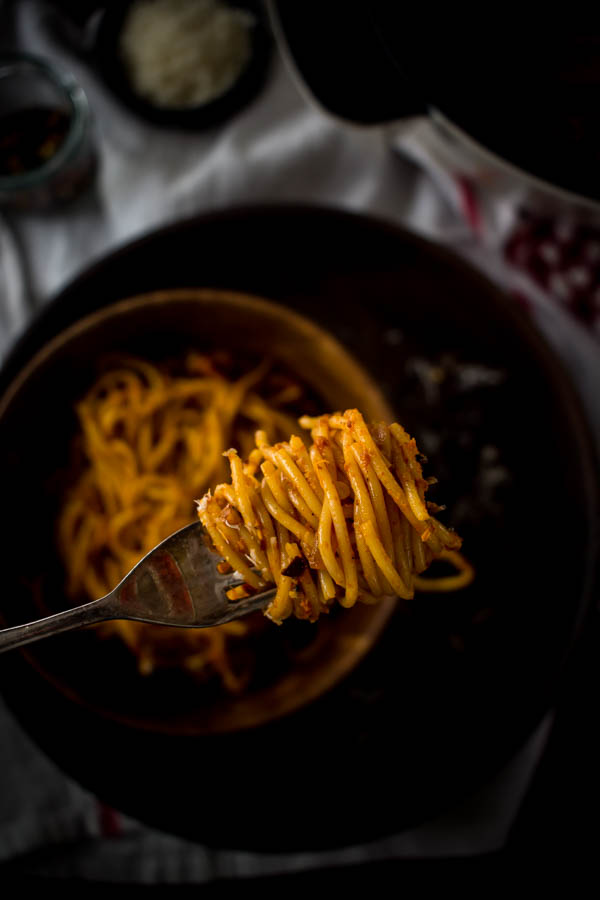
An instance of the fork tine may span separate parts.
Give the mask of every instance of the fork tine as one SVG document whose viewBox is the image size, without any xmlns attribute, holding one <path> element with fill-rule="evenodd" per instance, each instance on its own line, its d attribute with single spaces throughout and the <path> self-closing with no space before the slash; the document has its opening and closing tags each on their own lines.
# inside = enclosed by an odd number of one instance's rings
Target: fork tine
<svg viewBox="0 0 600 900">
<path fill-rule="evenodd" d="M 0 652 L 29 643 L 44 637 L 110 619 L 125 619 L 183 627 L 208 627 L 222 624 L 266 607 L 276 592 L 275 588 L 237 600 L 228 600 L 225 592 L 227 588 L 244 582 L 237 573 L 222 574 L 217 571 L 217 557 L 204 542 L 202 524 L 198 522 L 185 527 L 161 543 L 142 559 L 110 594 L 97 600 L 30 623 L 0 630 Z"/>
<path fill-rule="evenodd" d="M 205 532 L 201 522 L 187 526 L 169 537 L 142 560 L 114 592 L 121 601 L 120 617 L 190 627 L 204 627 L 231 620 L 255 609 L 264 608 L 274 593 L 268 588 L 259 594 L 233 601 L 226 596 L 226 591 L 245 582 L 238 572 L 220 573 L 217 568 L 219 556 L 205 543 Z"/>
</svg>

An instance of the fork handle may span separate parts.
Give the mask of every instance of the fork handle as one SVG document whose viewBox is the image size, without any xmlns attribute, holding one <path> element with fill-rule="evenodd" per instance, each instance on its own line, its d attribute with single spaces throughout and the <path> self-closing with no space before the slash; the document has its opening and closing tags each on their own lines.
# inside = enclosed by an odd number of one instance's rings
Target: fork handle
<svg viewBox="0 0 600 900">
<path fill-rule="evenodd" d="M 0 652 L 16 648 L 45 637 L 76 629 L 88 625 L 94 624 L 114 617 L 113 611 L 111 607 L 112 593 L 102 598 L 74 608 L 28 623 L 0 630 Z"/>
</svg>

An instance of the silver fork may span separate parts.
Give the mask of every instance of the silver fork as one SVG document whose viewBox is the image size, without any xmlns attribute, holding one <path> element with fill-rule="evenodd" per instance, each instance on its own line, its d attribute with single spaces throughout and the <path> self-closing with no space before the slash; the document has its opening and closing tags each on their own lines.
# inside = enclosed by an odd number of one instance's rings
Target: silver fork
<svg viewBox="0 0 600 900">
<path fill-rule="evenodd" d="M 266 607 L 275 594 L 275 588 L 244 599 L 232 601 L 227 598 L 226 591 L 244 581 L 235 571 L 224 576 L 217 571 L 218 556 L 206 546 L 202 524 L 198 522 L 185 527 L 172 535 L 148 553 L 110 593 L 99 599 L 36 621 L 0 630 L 0 652 L 21 646 L 44 637 L 112 619 L 128 619 L 143 622 L 180 627 L 207 627 L 222 624 Z"/>
</svg>

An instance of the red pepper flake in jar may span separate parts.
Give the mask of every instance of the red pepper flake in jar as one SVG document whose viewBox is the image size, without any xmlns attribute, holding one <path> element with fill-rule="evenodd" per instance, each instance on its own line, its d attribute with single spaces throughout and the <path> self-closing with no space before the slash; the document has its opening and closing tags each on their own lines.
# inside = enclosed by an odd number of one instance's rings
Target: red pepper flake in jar
<svg viewBox="0 0 600 900">
<path fill-rule="evenodd" d="M 53 157 L 64 142 L 70 126 L 70 118 L 63 110 L 41 107 L 32 107 L 8 113 L 0 116 L 0 176 L 7 177 L 24 174 L 41 167 Z"/>
</svg>

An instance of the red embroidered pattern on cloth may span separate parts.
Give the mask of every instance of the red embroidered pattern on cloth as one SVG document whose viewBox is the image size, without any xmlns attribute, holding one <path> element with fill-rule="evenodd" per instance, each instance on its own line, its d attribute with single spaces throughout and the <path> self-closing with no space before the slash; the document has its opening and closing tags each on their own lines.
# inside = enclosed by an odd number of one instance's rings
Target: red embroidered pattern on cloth
<svg viewBox="0 0 600 900">
<path fill-rule="evenodd" d="M 534 216 L 522 210 L 517 225 L 505 242 L 503 249 L 505 259 L 514 266 L 523 270 L 539 285 L 600 337 L 600 227 Z"/>
</svg>

